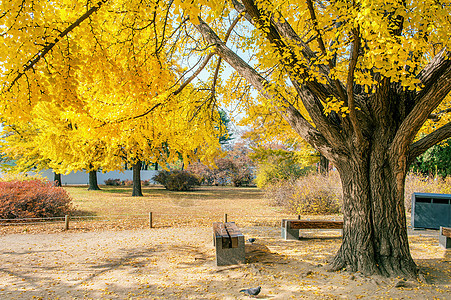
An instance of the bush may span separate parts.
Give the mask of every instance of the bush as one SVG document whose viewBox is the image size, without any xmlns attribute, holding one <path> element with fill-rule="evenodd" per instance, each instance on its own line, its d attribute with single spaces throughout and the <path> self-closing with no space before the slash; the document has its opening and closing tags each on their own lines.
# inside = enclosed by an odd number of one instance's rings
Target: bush
<svg viewBox="0 0 451 300">
<path fill-rule="evenodd" d="M 113 186 L 117 186 L 121 185 L 121 183 L 120 179 L 112 179 L 110 178 L 104 181 L 105 185 Z"/>
<path fill-rule="evenodd" d="M 196 176 L 186 171 L 175 170 L 171 171 L 166 171 L 164 170 L 159 172 L 159 174 L 155 175 L 152 179 L 157 182 L 163 185 L 166 189 L 174 191 L 184 191 L 191 190 L 195 186 L 200 184 L 200 179 Z"/>
<path fill-rule="evenodd" d="M 0 218 L 6 219 L 23 218 L 61 217 L 71 212 L 72 208 L 71 199 L 66 190 L 54 186 L 50 183 L 39 180 L 34 180 L 30 181 L 22 181 L 0 182 Z"/>
<path fill-rule="evenodd" d="M 331 172 L 329 176 L 313 175 L 302 177 L 295 181 L 281 181 L 268 185 L 265 189 L 265 197 L 270 200 L 271 204 L 286 207 L 292 214 L 320 214 L 335 213 L 339 212 L 342 204 L 342 196 L 341 183 L 337 172 Z M 410 173 L 406 176 L 405 193 L 405 207 L 407 212 L 411 212 L 411 197 L 412 193 L 430 193 L 451 194 L 451 178 L 445 178 L 437 177 L 432 179 L 418 174 Z"/>
<path fill-rule="evenodd" d="M 142 180 L 141 182 L 142 186 L 149 186 L 150 184 L 150 180 Z"/>
<path fill-rule="evenodd" d="M 126 179 L 128 180 L 123 180 L 121 183 L 121 185 L 128 186 L 132 186 L 133 184 L 133 180 L 130 180 Z"/>
<path fill-rule="evenodd" d="M 270 200 L 272 204 L 285 207 L 293 214 L 333 214 L 341 212 L 342 200 L 342 195 L 341 184 L 339 176 L 336 172 L 332 172 L 329 176 L 315 175 L 310 175 L 302 177 L 296 180 L 280 181 L 267 185 L 265 189 L 265 196 Z"/>
</svg>

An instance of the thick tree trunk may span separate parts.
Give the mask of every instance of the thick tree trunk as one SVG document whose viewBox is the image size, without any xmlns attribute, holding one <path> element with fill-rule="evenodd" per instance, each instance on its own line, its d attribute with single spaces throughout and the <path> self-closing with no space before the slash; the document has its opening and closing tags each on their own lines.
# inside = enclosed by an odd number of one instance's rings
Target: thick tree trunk
<svg viewBox="0 0 451 300">
<path fill-rule="evenodd" d="M 54 184 L 55 186 L 60 187 L 62 186 L 61 179 L 61 174 L 59 174 L 55 172 L 54 173 Z"/>
<path fill-rule="evenodd" d="M 89 185 L 88 190 L 100 190 L 99 185 L 98 187 L 97 176 L 97 171 L 95 170 L 93 170 L 89 172 Z"/>
<path fill-rule="evenodd" d="M 140 176 L 141 166 L 141 161 L 139 161 L 134 164 L 133 165 L 133 189 L 132 196 L 143 196 L 141 186 L 141 180 Z"/>
<path fill-rule="evenodd" d="M 346 83 L 329 76 L 329 83 L 325 84 L 315 80 L 304 80 L 311 70 L 306 62 L 317 61 L 316 54 L 283 18 L 272 18 L 267 10 L 259 8 L 254 0 L 232 1 L 238 12 L 245 12 L 245 17 L 256 27 L 261 27 L 264 36 L 275 48 L 282 57 L 276 62 L 284 64 L 293 86 L 308 113 L 308 119 L 276 88 L 267 89 L 282 83 L 268 82 L 264 76 L 243 60 L 222 41 L 216 33 L 200 18 L 196 27 L 206 41 L 215 46 L 215 53 L 227 62 L 263 96 L 274 104 L 277 111 L 301 137 L 330 160 L 338 168 L 343 186 L 343 210 L 344 218 L 343 243 L 331 265 L 336 270 L 345 268 L 350 271 L 360 271 L 366 274 L 379 274 L 389 276 L 415 277 L 419 273 L 409 251 L 404 203 L 404 183 L 409 163 L 417 156 L 433 145 L 451 136 L 451 122 L 439 128 L 432 133 L 412 144 L 415 136 L 428 117 L 451 91 L 451 66 L 450 53 L 443 49 L 423 69 L 416 77 L 422 82 L 422 92 L 415 92 L 406 90 L 388 77 L 383 77 L 376 69 L 370 70 L 376 83 L 371 93 L 367 93 L 355 81 L 355 73 L 362 50 L 362 43 L 358 29 L 354 32 L 350 45 L 350 59 Z M 349 114 L 325 114 L 323 104 L 332 96 L 342 100 L 349 109 Z M 298 59 L 298 53 L 286 50 L 291 48 L 285 40 L 300 46 L 302 59 Z M 329 65 L 318 66 L 319 71 L 327 77 L 331 74 Z M 313 19 L 314 11 L 310 5 L 309 10 Z M 305 68 L 300 74 L 295 70 Z"/>
<path fill-rule="evenodd" d="M 325 157 L 322 155 L 320 155 L 319 168 L 319 172 L 320 174 L 325 176 L 326 175 L 329 173 L 329 160 Z"/>
<path fill-rule="evenodd" d="M 387 158 L 386 151 L 371 149 L 358 156 L 347 159 L 337 163 L 343 187 L 343 213 L 344 217 L 343 242 L 331 266 L 332 270 L 345 269 L 352 272 L 360 271 L 365 274 L 379 274 L 385 276 L 400 276 L 408 278 L 413 278 L 417 276 L 418 270 L 416 265 L 411 257 L 408 242 L 404 201 L 404 190 L 405 170 L 396 170 L 396 166 Z"/>
</svg>

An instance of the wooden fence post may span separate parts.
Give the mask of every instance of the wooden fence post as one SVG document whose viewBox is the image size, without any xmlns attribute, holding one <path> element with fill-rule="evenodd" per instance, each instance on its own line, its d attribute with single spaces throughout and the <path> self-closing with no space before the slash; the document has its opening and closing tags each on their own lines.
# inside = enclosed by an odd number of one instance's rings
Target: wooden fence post
<svg viewBox="0 0 451 300">
<path fill-rule="evenodd" d="M 68 230 L 69 228 L 69 215 L 65 215 L 65 230 Z"/>
<path fill-rule="evenodd" d="M 224 216 L 224 222 L 227 222 L 227 213 L 225 213 Z"/>
<path fill-rule="evenodd" d="M 153 228 L 152 219 L 152 212 L 149 212 L 149 224 L 150 228 Z"/>
</svg>

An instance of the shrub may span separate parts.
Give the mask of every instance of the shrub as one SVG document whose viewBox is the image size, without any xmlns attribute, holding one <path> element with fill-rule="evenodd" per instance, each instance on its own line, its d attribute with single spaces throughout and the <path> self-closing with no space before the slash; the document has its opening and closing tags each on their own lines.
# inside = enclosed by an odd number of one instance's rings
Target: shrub
<svg viewBox="0 0 451 300">
<path fill-rule="evenodd" d="M 130 186 L 134 185 L 133 184 L 133 180 L 130 180 L 126 179 L 127 180 L 123 180 L 121 183 L 121 185 Z"/>
<path fill-rule="evenodd" d="M 271 204 L 286 207 L 292 214 L 319 214 L 336 213 L 341 209 L 342 197 L 341 183 L 337 172 L 331 172 L 329 176 L 313 175 L 302 177 L 294 181 L 281 181 L 268 185 L 265 189 L 265 197 L 270 200 Z M 407 212 L 411 212 L 411 197 L 412 193 L 432 193 L 451 194 L 451 178 L 445 178 L 437 177 L 432 179 L 418 174 L 410 173 L 406 176 L 405 193 L 405 207 Z"/>
<path fill-rule="evenodd" d="M 0 218 L 8 219 L 21 218 L 61 217 L 71 212 L 72 208 L 71 199 L 67 192 L 62 188 L 55 187 L 50 183 L 39 180 L 32 180 L 30 181 L 22 181 L 0 182 Z"/>
<path fill-rule="evenodd" d="M 163 185 L 166 189 L 176 191 L 184 191 L 192 189 L 195 185 L 200 185 L 200 179 L 196 176 L 186 171 L 182 171 L 178 170 L 166 171 L 164 170 L 159 172 L 159 174 L 155 175 L 152 179 L 157 182 Z"/>
<path fill-rule="evenodd" d="M 149 186 L 150 184 L 150 180 L 142 180 L 141 182 L 142 186 Z"/>
<path fill-rule="evenodd" d="M 120 179 L 112 179 L 110 178 L 104 181 L 105 185 L 113 186 L 117 186 L 121 185 L 121 183 Z"/>
<path fill-rule="evenodd" d="M 341 212 L 342 200 L 342 196 L 341 183 L 337 172 L 333 172 L 327 176 L 317 175 L 310 175 L 302 177 L 296 180 L 280 181 L 267 185 L 265 189 L 265 196 L 275 205 L 282 206 L 288 209 L 292 214 L 333 214 Z"/>
</svg>

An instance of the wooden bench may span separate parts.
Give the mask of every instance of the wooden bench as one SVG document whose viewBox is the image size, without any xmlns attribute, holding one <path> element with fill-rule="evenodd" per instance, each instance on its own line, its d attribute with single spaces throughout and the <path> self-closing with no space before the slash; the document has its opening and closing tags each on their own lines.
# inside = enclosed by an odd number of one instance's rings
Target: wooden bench
<svg viewBox="0 0 451 300">
<path fill-rule="evenodd" d="M 439 243 L 443 248 L 447 249 L 451 249 L 451 228 L 445 227 L 440 227 L 439 242 Z"/>
<path fill-rule="evenodd" d="M 244 235 L 240 231 L 234 222 L 214 222 L 213 225 L 213 236 L 214 244 L 216 251 L 216 265 L 220 266 L 238 264 L 245 263 L 245 248 Z"/>
<path fill-rule="evenodd" d="M 327 220 L 298 220 L 282 219 L 281 230 L 282 238 L 286 240 L 299 240 L 299 235 L 300 229 L 343 229 L 343 221 Z"/>
</svg>

